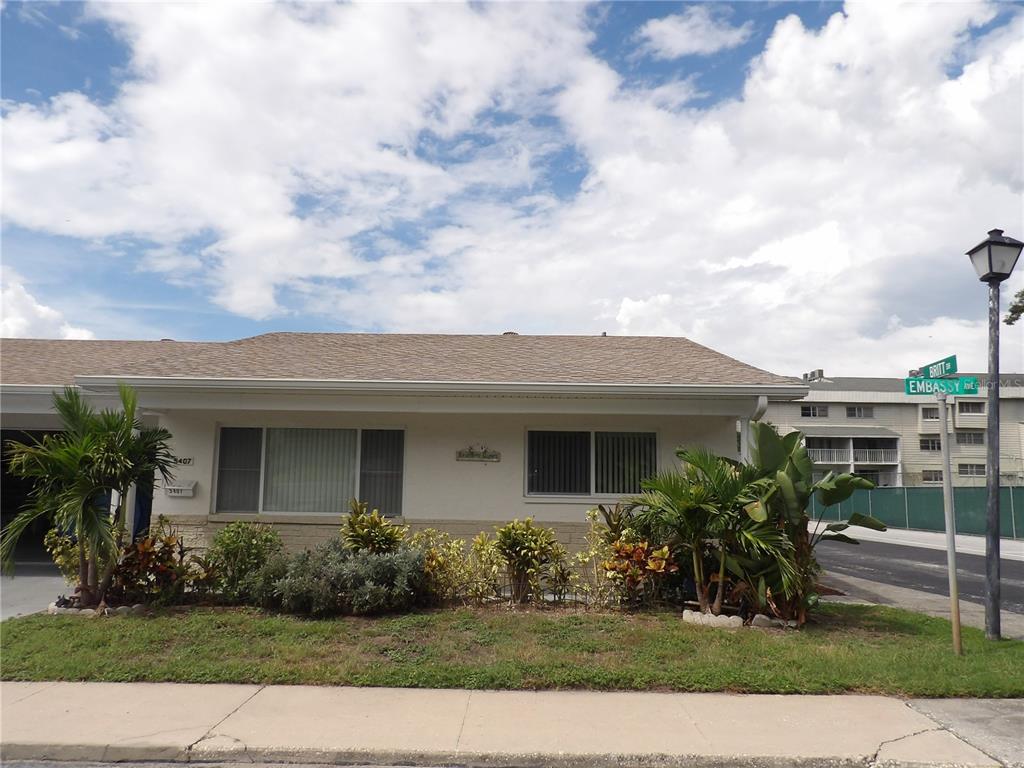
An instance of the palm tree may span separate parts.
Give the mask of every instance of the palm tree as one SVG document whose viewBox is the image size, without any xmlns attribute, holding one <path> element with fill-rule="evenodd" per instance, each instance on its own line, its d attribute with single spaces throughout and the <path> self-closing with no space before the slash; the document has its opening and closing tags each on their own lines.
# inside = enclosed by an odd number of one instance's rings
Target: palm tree
<svg viewBox="0 0 1024 768">
<path fill-rule="evenodd" d="M 122 384 L 120 388 L 121 410 L 96 411 L 84 401 L 79 392 L 69 387 L 53 398 L 54 407 L 62 420 L 64 431 L 27 444 L 12 441 L 8 443 L 10 469 L 15 475 L 32 480 L 34 484 L 25 509 L 4 529 L 0 538 L 0 558 L 7 570 L 13 566 L 14 548 L 19 537 L 36 519 L 47 519 L 60 530 L 71 533 L 77 541 L 79 561 L 77 594 L 82 605 L 102 603 L 112 578 L 124 537 L 127 501 L 131 486 L 157 471 L 166 482 L 176 461 L 168 445 L 171 435 L 165 428 L 144 427 L 137 415 L 137 397 L 132 389 Z M 117 505 L 111 511 L 108 500 L 116 493 Z"/>
<path fill-rule="evenodd" d="M 639 525 L 691 552 L 698 603 L 702 612 L 720 614 L 725 596 L 726 571 L 745 574 L 755 567 L 763 570 L 766 560 L 779 570 L 784 584 L 791 585 L 792 567 L 792 547 L 784 532 L 760 518 L 758 501 L 766 492 L 767 481 L 755 467 L 739 464 L 702 449 L 690 449 L 677 452 L 684 465 L 683 471 L 661 473 L 643 483 L 644 492 L 630 500 Z M 711 578 L 705 573 L 704 554 L 708 548 L 714 549 L 717 557 L 717 585 L 713 603 L 710 598 Z"/>
</svg>

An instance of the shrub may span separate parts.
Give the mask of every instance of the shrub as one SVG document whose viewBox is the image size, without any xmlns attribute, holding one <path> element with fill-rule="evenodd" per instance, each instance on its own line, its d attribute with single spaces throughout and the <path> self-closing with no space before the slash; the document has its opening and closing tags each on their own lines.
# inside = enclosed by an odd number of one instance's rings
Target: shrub
<svg viewBox="0 0 1024 768">
<path fill-rule="evenodd" d="M 634 605 L 650 605 L 658 599 L 662 582 L 665 576 L 678 571 L 667 546 L 656 548 L 627 529 L 622 532 L 622 536 L 612 546 L 611 556 L 603 564 L 607 577 L 620 589 L 620 601 Z"/>
<path fill-rule="evenodd" d="M 548 563 L 543 567 L 543 587 L 556 603 L 563 603 L 571 591 L 574 591 L 579 584 L 579 578 L 570 565 L 567 549 L 560 543 L 556 541 L 552 547 Z"/>
<path fill-rule="evenodd" d="M 264 609 L 279 609 L 281 605 L 279 590 L 279 583 L 287 574 L 290 558 L 281 552 L 275 552 L 259 568 L 243 576 L 239 590 L 240 594 L 245 596 L 245 602 Z"/>
<path fill-rule="evenodd" d="M 376 509 L 369 513 L 367 503 L 351 499 L 350 504 L 350 512 L 344 521 L 341 534 L 346 546 L 355 551 L 367 551 L 380 554 L 394 552 L 402 545 L 407 532 L 407 527 L 394 525 L 380 514 Z"/>
<path fill-rule="evenodd" d="M 56 528 L 52 528 L 44 535 L 44 545 L 68 585 L 74 585 L 78 583 L 79 573 L 79 556 L 77 544 L 71 536 L 62 533 Z"/>
<path fill-rule="evenodd" d="M 448 604 L 458 602 L 467 597 L 471 578 L 471 565 L 466 553 L 464 540 L 452 538 L 449 534 L 433 529 L 425 529 L 414 534 L 410 540 L 410 546 L 420 551 L 424 559 L 425 589 L 430 601 L 435 604 Z"/>
<path fill-rule="evenodd" d="M 505 562 L 511 593 L 511 598 L 514 603 L 523 603 L 533 598 L 539 600 L 542 596 L 541 581 L 543 569 L 551 562 L 555 550 L 556 540 L 553 530 L 535 525 L 530 517 L 521 521 L 517 519 L 496 530 L 496 549 Z"/>
<path fill-rule="evenodd" d="M 123 548 L 121 556 L 113 571 L 113 578 L 107 595 L 117 601 L 171 604 L 181 601 L 185 593 L 192 585 L 193 572 L 187 548 L 178 534 L 162 517 L 147 535 L 140 537 Z"/>
<path fill-rule="evenodd" d="M 276 581 L 275 588 L 282 609 L 289 612 L 314 616 L 342 614 L 372 614 L 407 610 L 424 601 L 425 580 L 423 554 L 417 549 L 403 547 L 391 552 L 354 551 L 341 541 L 333 540 L 293 557 L 287 564 L 284 576 Z"/>
<path fill-rule="evenodd" d="M 235 522 L 227 525 L 214 536 L 207 557 L 219 576 L 221 593 L 229 601 L 244 601 L 247 597 L 244 587 L 248 575 L 260 569 L 273 556 L 283 549 L 281 538 L 273 528 L 261 523 Z"/>
<path fill-rule="evenodd" d="M 498 549 L 497 542 L 484 532 L 480 532 L 473 540 L 466 562 L 466 576 L 465 591 L 466 599 L 475 603 L 480 603 L 499 599 L 503 591 L 503 577 L 506 571 L 506 564 Z"/>
</svg>

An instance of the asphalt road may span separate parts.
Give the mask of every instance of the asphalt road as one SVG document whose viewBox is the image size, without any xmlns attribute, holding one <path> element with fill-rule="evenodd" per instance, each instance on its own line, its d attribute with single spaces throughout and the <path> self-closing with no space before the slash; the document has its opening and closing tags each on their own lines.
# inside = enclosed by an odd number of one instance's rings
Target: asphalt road
<svg viewBox="0 0 1024 768">
<path fill-rule="evenodd" d="M 858 546 L 826 541 L 819 544 L 816 551 L 819 562 L 826 571 L 945 596 L 949 595 L 945 551 L 874 542 L 863 542 Z M 982 604 L 984 598 L 984 560 L 982 556 L 957 553 L 958 585 L 961 599 Z M 1002 559 L 1000 563 L 1001 573 L 1001 606 L 1003 611 L 1024 614 L 1024 562 Z"/>
</svg>

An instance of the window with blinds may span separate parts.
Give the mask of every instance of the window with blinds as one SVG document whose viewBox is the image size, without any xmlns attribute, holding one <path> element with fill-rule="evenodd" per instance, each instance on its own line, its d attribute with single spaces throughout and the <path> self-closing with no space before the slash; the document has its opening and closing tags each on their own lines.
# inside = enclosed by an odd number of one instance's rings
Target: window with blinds
<svg viewBox="0 0 1024 768">
<path fill-rule="evenodd" d="M 627 432 L 597 432 L 595 436 L 595 492 L 601 494 L 627 494 L 640 493 L 640 481 L 656 473 L 656 437 L 654 433 Z"/>
<path fill-rule="evenodd" d="M 397 516 L 401 514 L 402 504 L 402 488 L 404 453 L 404 432 L 400 430 L 363 430 L 361 438 L 360 499 L 368 504 L 370 509 L 378 509 L 384 516 Z"/>
<path fill-rule="evenodd" d="M 404 432 L 400 430 L 317 429 L 303 428 L 247 428 L 225 427 L 220 429 L 216 500 L 216 510 L 220 512 L 338 514 L 346 511 L 350 498 L 359 498 L 388 516 L 401 516 L 404 451 Z"/>
<path fill-rule="evenodd" d="M 220 435 L 216 507 L 218 511 L 233 512 L 256 512 L 259 508 L 260 479 L 262 442 L 262 428 L 221 428 Z"/>
<path fill-rule="evenodd" d="M 356 430 L 342 429 L 318 429 L 270 428 L 266 431 L 266 451 L 264 471 L 263 512 L 326 513 L 340 513 L 347 509 L 348 501 L 356 495 L 356 480 L 355 476 L 357 435 Z"/>
<path fill-rule="evenodd" d="M 630 432 L 593 432 L 530 430 L 527 436 L 527 494 L 548 495 L 586 495 L 599 494 L 618 495 L 640 492 L 640 481 L 654 474 L 657 468 L 656 433 Z"/>
<path fill-rule="evenodd" d="M 528 435 L 528 494 L 561 494 L 586 495 L 590 493 L 590 446 L 591 436 L 590 432 L 530 431 Z"/>
</svg>

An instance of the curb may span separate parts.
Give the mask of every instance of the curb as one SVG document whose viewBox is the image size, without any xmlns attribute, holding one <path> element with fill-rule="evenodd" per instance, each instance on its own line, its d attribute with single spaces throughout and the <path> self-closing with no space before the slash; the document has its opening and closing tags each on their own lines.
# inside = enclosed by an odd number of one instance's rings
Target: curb
<svg viewBox="0 0 1024 768">
<path fill-rule="evenodd" d="M 876 756 L 854 757 L 817 757 L 681 754 L 630 754 L 476 753 L 441 751 L 432 752 L 393 750 L 281 750 L 267 749 L 249 750 L 244 745 L 195 749 L 196 744 L 184 749 L 174 747 L 115 745 L 53 745 L 6 743 L 2 745 L 3 761 L 40 761 L 97 763 L 112 762 L 152 762 L 194 764 L 231 764 L 377 766 L 468 768 L 822 768 L 962 768 L 964 763 L 879 760 Z"/>
</svg>

